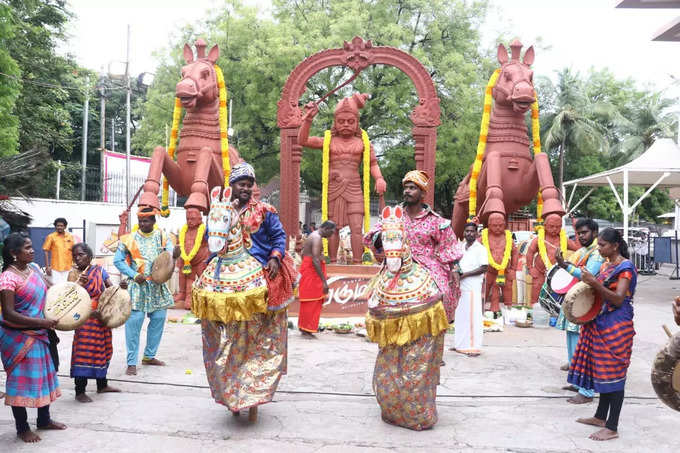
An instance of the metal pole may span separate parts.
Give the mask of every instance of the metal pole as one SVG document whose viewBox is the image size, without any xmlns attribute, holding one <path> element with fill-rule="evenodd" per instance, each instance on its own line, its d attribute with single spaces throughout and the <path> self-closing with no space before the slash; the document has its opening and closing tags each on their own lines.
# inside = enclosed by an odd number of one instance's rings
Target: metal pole
<svg viewBox="0 0 680 453">
<path fill-rule="evenodd" d="M 56 188 L 56 199 L 59 200 L 60 198 L 60 188 L 61 170 L 62 166 L 61 165 L 61 160 L 58 160 L 57 165 L 58 165 L 57 169 Z"/>
<path fill-rule="evenodd" d="M 82 161 L 81 184 L 81 201 L 85 201 L 86 183 L 87 159 L 88 124 L 89 106 L 89 76 L 86 76 L 85 85 L 85 100 L 83 114 L 82 150 Z"/>
<path fill-rule="evenodd" d="M 130 103 L 131 87 L 129 74 L 130 54 L 130 24 L 127 27 L 127 51 L 125 75 L 126 83 L 126 186 L 125 193 L 126 205 L 130 200 L 130 123 Z"/>
<path fill-rule="evenodd" d="M 101 95 L 100 104 L 100 200 L 104 202 L 104 187 L 105 183 L 104 176 L 105 178 L 104 170 L 106 141 L 105 140 L 105 110 L 106 100 L 104 94 L 104 90 L 101 86 L 100 97 Z"/>
<path fill-rule="evenodd" d="M 114 152 L 115 150 L 115 120 L 113 117 L 111 120 L 111 137 L 110 141 L 111 147 L 111 151 Z"/>
<path fill-rule="evenodd" d="M 629 173 L 627 169 L 623 169 L 623 201 L 622 205 L 623 217 L 623 232 L 624 240 L 628 243 L 629 223 L 629 217 L 630 213 L 629 206 L 629 197 L 628 193 L 629 185 Z"/>
</svg>

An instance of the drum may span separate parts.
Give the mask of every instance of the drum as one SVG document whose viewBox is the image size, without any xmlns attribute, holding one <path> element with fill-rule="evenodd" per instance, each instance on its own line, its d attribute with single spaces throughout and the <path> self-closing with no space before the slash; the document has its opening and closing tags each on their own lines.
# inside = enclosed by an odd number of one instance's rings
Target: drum
<svg viewBox="0 0 680 453">
<path fill-rule="evenodd" d="M 652 368 L 651 377 L 652 384 L 656 393 L 660 400 L 673 409 L 680 412 L 680 333 L 676 333 L 669 340 L 666 346 L 657 354 Z"/>
<path fill-rule="evenodd" d="M 100 312 L 100 319 L 103 324 L 112 329 L 123 325 L 129 317 L 131 313 L 131 300 L 128 291 L 117 286 L 112 286 L 105 289 L 100 297 L 97 310 Z"/>
<path fill-rule="evenodd" d="M 46 319 L 58 321 L 55 329 L 62 330 L 74 330 L 84 324 L 90 315 L 92 310 L 90 297 L 86 290 L 78 284 L 71 282 L 65 282 L 50 287 L 47 292 L 44 312 Z"/>
<path fill-rule="evenodd" d="M 584 324 L 594 319 L 601 311 L 603 304 L 602 298 L 597 295 L 592 287 L 583 282 L 579 281 L 567 292 L 562 305 L 565 317 L 571 322 L 577 324 Z"/>
<path fill-rule="evenodd" d="M 167 282 L 171 277 L 174 271 L 174 267 L 175 263 L 171 255 L 168 251 L 164 251 L 153 261 L 151 273 L 151 280 L 159 284 Z"/>
<path fill-rule="evenodd" d="M 74 268 L 75 269 L 71 269 L 68 274 L 67 279 L 68 282 L 77 282 L 80 277 L 81 273 L 77 270 Z"/>
<path fill-rule="evenodd" d="M 563 299 L 564 296 L 556 293 L 552 291 L 546 282 L 541 288 L 538 299 L 538 302 L 545 311 L 551 316 L 557 317 L 559 314 Z"/>
<path fill-rule="evenodd" d="M 546 280 L 547 284 L 553 292 L 562 295 L 567 293 L 579 280 L 555 263 L 548 271 L 546 275 Z"/>
</svg>

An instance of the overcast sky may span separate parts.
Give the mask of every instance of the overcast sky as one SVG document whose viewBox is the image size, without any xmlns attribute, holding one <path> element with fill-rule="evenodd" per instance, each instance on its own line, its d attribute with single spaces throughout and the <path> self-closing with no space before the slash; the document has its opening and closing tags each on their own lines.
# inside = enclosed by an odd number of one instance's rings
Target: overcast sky
<svg viewBox="0 0 680 453">
<path fill-rule="evenodd" d="M 526 46 L 541 38 L 543 45 L 551 47 L 537 51 L 535 63 L 535 74 L 554 76 L 555 71 L 567 66 L 583 71 L 591 67 L 599 68 L 608 67 L 620 78 L 632 77 L 644 84 L 649 83 L 661 89 L 672 83 L 671 74 L 680 79 L 680 43 L 664 43 L 650 41 L 655 32 L 680 14 L 680 10 L 657 9 L 643 10 L 613 8 L 618 2 L 614 0 L 494 0 L 491 13 L 482 29 L 486 44 L 491 45 L 498 34 L 517 35 Z M 69 28 L 71 38 L 66 49 L 76 57 L 80 64 L 96 70 L 108 66 L 110 61 L 125 61 L 126 39 L 126 25 L 130 23 L 132 32 L 131 57 L 131 72 L 135 75 L 143 71 L 153 72 L 157 63 L 151 54 L 167 45 L 170 36 L 185 24 L 194 22 L 205 16 L 205 12 L 222 4 L 221 0 L 69 0 L 71 9 L 77 16 Z M 245 3 L 257 4 L 263 10 L 269 7 L 268 0 L 249 0 Z"/>
</svg>

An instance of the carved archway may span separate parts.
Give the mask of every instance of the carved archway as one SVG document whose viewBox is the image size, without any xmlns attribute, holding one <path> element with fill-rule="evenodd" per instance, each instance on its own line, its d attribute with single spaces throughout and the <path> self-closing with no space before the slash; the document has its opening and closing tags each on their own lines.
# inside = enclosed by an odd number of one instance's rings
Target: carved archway
<svg viewBox="0 0 680 453">
<path fill-rule="evenodd" d="M 419 61 L 409 54 L 396 48 L 385 46 L 373 46 L 371 42 L 356 36 L 349 42 L 344 42 L 343 48 L 329 49 L 317 53 L 307 58 L 297 65 L 288 78 L 284 86 L 277 110 L 277 123 L 280 130 L 280 170 L 281 180 L 288 182 L 282 185 L 280 205 L 282 223 L 289 236 L 298 234 L 300 171 L 300 164 L 302 156 L 302 147 L 296 143 L 303 112 L 298 104 L 309 79 L 321 70 L 334 66 L 345 66 L 355 71 L 362 70 L 371 65 L 382 64 L 398 68 L 408 76 L 414 84 L 419 100 L 410 117 L 413 124 L 412 134 L 415 142 L 415 157 L 417 169 L 425 170 L 434 182 L 437 128 L 440 124 L 440 105 L 433 81 L 425 68 Z M 427 203 L 432 204 L 434 200 L 434 190 L 427 192 Z"/>
</svg>

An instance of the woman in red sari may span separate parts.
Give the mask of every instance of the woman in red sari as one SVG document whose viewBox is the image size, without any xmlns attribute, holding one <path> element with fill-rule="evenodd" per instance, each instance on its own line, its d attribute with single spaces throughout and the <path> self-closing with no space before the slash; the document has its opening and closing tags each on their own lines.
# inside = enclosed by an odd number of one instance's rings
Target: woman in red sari
<svg viewBox="0 0 680 453">
<path fill-rule="evenodd" d="M 100 265 L 91 265 L 93 254 L 91 248 L 82 242 L 72 247 L 73 261 L 77 270 L 81 272 L 78 283 L 86 289 L 91 298 L 93 311 L 89 319 L 79 328 L 75 330 L 72 347 L 71 368 L 70 375 L 75 379 L 75 400 L 86 404 L 93 401 L 85 392 L 88 379 L 96 379 L 97 393 L 120 392 L 119 388 L 109 387 L 106 377 L 108 368 L 112 355 L 112 330 L 101 322 L 97 308 L 99 299 L 105 288 L 112 285 L 106 271 Z M 120 287 L 126 287 L 125 282 Z"/>
</svg>

